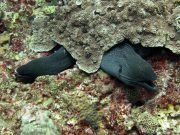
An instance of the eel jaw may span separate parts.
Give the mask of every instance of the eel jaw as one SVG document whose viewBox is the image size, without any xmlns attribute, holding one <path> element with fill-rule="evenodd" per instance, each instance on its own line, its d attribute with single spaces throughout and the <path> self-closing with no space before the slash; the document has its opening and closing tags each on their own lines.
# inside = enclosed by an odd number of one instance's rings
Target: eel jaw
<svg viewBox="0 0 180 135">
<path fill-rule="evenodd" d="M 147 90 L 156 91 L 158 89 L 155 84 L 151 81 L 146 81 L 144 82 L 138 82 L 137 84 L 147 89 Z"/>
<path fill-rule="evenodd" d="M 153 80 L 143 81 L 135 81 L 132 79 L 124 75 L 118 75 L 120 76 L 119 80 L 126 84 L 126 85 L 135 87 L 140 86 L 150 91 L 154 91 L 158 90 L 158 86 L 157 88 L 156 85 L 152 82 L 156 80 L 156 75 L 151 79 Z"/>
<path fill-rule="evenodd" d="M 27 76 L 21 75 L 16 71 L 15 74 L 15 81 L 25 83 L 23 84 L 33 83 L 35 81 L 36 77 Z"/>
</svg>

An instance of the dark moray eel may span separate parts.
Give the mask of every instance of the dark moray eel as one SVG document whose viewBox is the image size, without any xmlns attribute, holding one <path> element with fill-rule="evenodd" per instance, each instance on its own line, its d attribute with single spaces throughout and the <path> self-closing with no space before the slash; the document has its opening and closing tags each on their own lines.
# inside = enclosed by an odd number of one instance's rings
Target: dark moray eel
<svg viewBox="0 0 180 135">
<path fill-rule="evenodd" d="M 17 69 L 15 74 L 16 78 L 16 81 L 26 83 L 33 83 L 38 76 L 49 75 L 55 75 L 69 68 L 75 64 L 75 61 L 71 56 L 66 50 L 64 47 L 62 47 L 56 51 L 52 54 L 48 56 L 43 57 L 35 59 L 24 65 L 23 65 Z"/>
<path fill-rule="evenodd" d="M 135 50 L 140 50 L 136 48 L 134 50 L 128 43 L 124 43 L 120 45 L 117 45 L 106 52 L 103 56 L 100 67 L 103 71 L 112 76 L 116 78 L 124 83 L 129 86 L 141 86 L 147 89 L 148 90 L 155 90 L 157 89 L 155 85 L 153 83 L 154 80 L 156 80 L 156 76 L 150 64 L 146 61 L 139 55 L 135 52 Z M 75 60 L 72 57 L 62 45 L 61 48 L 49 56 L 43 57 L 33 60 L 26 64 L 18 68 L 15 75 L 17 81 L 25 83 L 32 83 L 38 76 L 49 75 L 55 75 L 69 68 L 75 64 Z"/>
</svg>

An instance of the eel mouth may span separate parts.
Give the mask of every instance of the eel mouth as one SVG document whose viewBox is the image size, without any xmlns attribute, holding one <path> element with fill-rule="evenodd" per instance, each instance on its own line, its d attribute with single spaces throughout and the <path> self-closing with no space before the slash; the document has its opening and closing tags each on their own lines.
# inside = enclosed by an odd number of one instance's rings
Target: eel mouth
<svg viewBox="0 0 180 135">
<path fill-rule="evenodd" d="M 127 82 L 123 81 L 126 85 L 128 81 L 128 85 L 137 86 L 139 85 L 140 86 L 148 90 L 154 91 L 158 90 L 158 89 L 154 83 L 153 83 L 156 78 L 152 79 L 154 80 L 144 81 L 140 81 L 138 82 L 134 81 L 128 77 L 124 76 L 125 75 L 121 75 L 119 76 L 123 77 L 126 81 Z"/>
<path fill-rule="evenodd" d="M 15 81 L 25 83 L 23 84 L 33 83 L 35 81 L 36 77 L 27 76 L 23 75 L 20 75 L 16 70 L 15 75 Z"/>
<path fill-rule="evenodd" d="M 145 81 L 143 82 L 138 82 L 138 86 L 139 85 L 147 89 L 148 90 L 152 90 L 153 91 L 157 90 L 157 88 L 155 84 L 154 85 L 153 81 Z"/>
</svg>

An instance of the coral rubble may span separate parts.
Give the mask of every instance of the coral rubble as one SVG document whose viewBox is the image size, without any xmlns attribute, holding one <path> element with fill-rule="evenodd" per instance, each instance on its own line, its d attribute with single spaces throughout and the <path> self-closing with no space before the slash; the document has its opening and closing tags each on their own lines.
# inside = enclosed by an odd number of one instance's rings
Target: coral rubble
<svg viewBox="0 0 180 135">
<path fill-rule="evenodd" d="M 32 105 L 28 105 L 30 106 L 26 106 L 23 111 L 24 111 L 22 115 L 21 122 L 22 120 L 21 127 L 21 135 L 33 135 L 31 134 L 42 135 L 44 134 L 49 135 L 60 135 L 57 128 L 50 117 L 50 112 L 41 110 L 41 109 Z"/>
</svg>

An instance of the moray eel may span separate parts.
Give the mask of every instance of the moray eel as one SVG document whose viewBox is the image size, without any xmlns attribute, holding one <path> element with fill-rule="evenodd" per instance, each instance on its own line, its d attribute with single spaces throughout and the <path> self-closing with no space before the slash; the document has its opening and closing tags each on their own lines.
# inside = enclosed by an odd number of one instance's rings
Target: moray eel
<svg viewBox="0 0 180 135">
<path fill-rule="evenodd" d="M 48 56 L 43 57 L 33 60 L 28 63 L 24 65 L 23 65 L 17 69 L 15 74 L 16 78 L 16 81 L 26 83 L 30 83 L 34 82 L 34 81 L 38 76 L 49 75 L 55 75 L 69 68 L 75 64 L 75 61 L 71 56 L 66 50 L 64 47 L 61 47 L 61 48 L 52 54 Z"/>
<path fill-rule="evenodd" d="M 150 64 L 144 60 L 141 56 L 139 56 L 129 44 L 125 43 L 124 44 L 116 46 L 112 48 L 104 54 L 101 64 L 101 69 L 110 75 L 116 78 L 124 83 L 129 86 L 141 86 L 147 89 L 148 90 L 155 90 L 157 89 L 155 85 L 153 83 L 154 80 L 156 80 L 156 76 Z"/>
<path fill-rule="evenodd" d="M 150 64 L 140 57 L 129 44 L 125 43 L 121 44 L 112 48 L 103 55 L 102 61 L 100 67 L 100 68 L 108 74 L 112 76 L 113 76 L 127 85 L 132 86 L 141 86 L 149 90 L 156 90 L 156 89 L 155 85 L 151 82 L 156 79 L 156 76 Z M 61 48 L 51 55 L 33 60 L 26 64 L 18 68 L 15 75 L 16 76 L 16 80 L 25 83 L 32 83 L 37 78 L 35 77 L 46 75 L 55 75 L 72 66 L 75 64 L 75 60 L 72 57 L 66 50 L 63 46 Z"/>
</svg>

